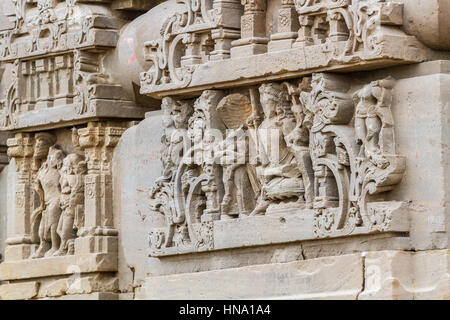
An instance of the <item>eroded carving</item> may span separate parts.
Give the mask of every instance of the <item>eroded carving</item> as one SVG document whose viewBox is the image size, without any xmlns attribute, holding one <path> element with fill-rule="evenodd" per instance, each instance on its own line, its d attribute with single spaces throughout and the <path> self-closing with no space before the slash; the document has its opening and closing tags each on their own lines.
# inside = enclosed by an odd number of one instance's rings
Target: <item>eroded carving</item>
<svg viewBox="0 0 450 320">
<path fill-rule="evenodd" d="M 386 230 L 391 220 L 388 202 L 373 202 L 371 196 L 391 190 L 401 181 L 405 168 L 405 159 L 395 153 L 395 146 L 391 108 L 395 80 L 391 78 L 372 82 L 356 91 L 344 76 L 322 73 L 296 81 L 280 83 L 267 83 L 233 93 L 207 90 L 194 102 L 193 113 L 190 100 L 178 101 L 168 97 L 163 100 L 165 134 L 163 160 L 165 170 L 163 175 L 156 183 L 151 195 L 153 208 L 166 216 L 167 228 L 154 229 L 150 235 L 153 255 L 200 250 L 212 250 L 214 241 L 214 221 L 241 218 L 251 219 L 256 215 L 269 215 L 293 209 L 298 215 L 313 209 L 315 234 L 319 237 L 348 235 L 354 232 L 370 232 Z M 176 114 L 169 110 L 177 110 L 182 116 L 175 122 Z M 168 161 L 176 149 L 176 161 Z M 171 138 L 166 137 L 170 130 Z"/>
</svg>

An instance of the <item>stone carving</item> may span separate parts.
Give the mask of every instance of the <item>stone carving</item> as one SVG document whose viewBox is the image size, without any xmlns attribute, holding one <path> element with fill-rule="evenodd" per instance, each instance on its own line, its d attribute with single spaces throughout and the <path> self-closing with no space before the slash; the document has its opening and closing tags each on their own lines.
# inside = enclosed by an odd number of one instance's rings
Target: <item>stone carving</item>
<svg viewBox="0 0 450 320">
<path fill-rule="evenodd" d="M 0 131 L 15 133 L 13 137 L 0 134 L 0 170 L 9 163 L 0 176 L 0 215 L 6 214 L 7 223 L 0 228 L 0 239 L 7 233 L 6 248 L 0 243 L 0 300 L 14 296 L 33 299 L 52 298 L 134 298 L 192 296 L 205 297 L 204 280 L 222 284 L 219 295 L 231 297 L 340 297 L 371 298 L 386 294 L 419 298 L 448 288 L 445 268 L 421 269 L 421 265 L 446 266 L 446 251 L 428 256 L 424 248 L 448 248 L 446 157 L 446 111 L 450 38 L 444 32 L 450 25 L 445 0 L 18 0 L 2 0 L 0 6 Z M 158 111 L 121 137 L 147 111 L 158 110 L 160 100 L 163 114 L 161 159 L 163 170 L 157 180 L 151 157 L 157 152 L 152 143 Z M 342 290 L 334 292 L 326 276 L 337 272 L 342 274 Z M 398 266 L 415 266 L 409 277 L 398 277 Z M 148 235 L 151 261 L 147 260 L 141 232 Z M 409 252 L 363 253 L 353 251 L 401 249 Z M 235 275 L 244 282 L 239 287 L 230 281 Z M 312 274 L 297 272 L 299 268 L 315 270 Z M 185 290 L 181 282 L 194 284 Z"/>
<path fill-rule="evenodd" d="M 401 181 L 405 168 L 405 158 L 395 154 L 392 115 L 390 109 L 392 101 L 392 89 L 395 83 L 392 78 L 373 82 L 354 94 L 353 101 L 347 92 L 349 88 L 338 76 L 327 74 L 317 74 L 312 76 L 312 91 L 301 93 L 301 98 L 307 109 L 314 115 L 311 130 L 311 155 L 313 162 L 316 189 L 314 208 L 318 209 L 317 218 L 317 231 L 321 236 L 335 232 L 351 233 L 356 226 L 375 227 L 367 215 L 367 196 L 390 190 Z M 355 129 L 349 124 L 355 114 Z M 386 146 L 381 151 L 380 145 Z"/>
<path fill-rule="evenodd" d="M 255 130 L 250 128 L 247 120 L 250 120 L 254 110 L 250 100 L 247 96 L 238 93 L 228 95 L 222 99 L 217 107 L 218 112 L 221 118 L 228 130 L 226 137 L 216 152 L 220 159 L 220 163 L 223 168 L 223 174 L 224 196 L 221 205 L 222 220 L 228 217 L 244 217 L 249 215 L 255 207 L 255 196 L 259 193 L 261 188 L 256 177 L 256 173 L 255 166 L 248 162 L 250 155 L 250 141 L 242 138 L 246 135 L 247 130 Z"/>
<path fill-rule="evenodd" d="M 39 248 L 31 258 L 40 258 L 45 255 L 50 256 L 54 254 L 58 251 L 60 244 L 60 239 L 57 230 L 61 214 L 61 203 L 60 205 L 61 192 L 59 183 L 60 177 L 60 170 L 62 166 L 64 157 L 64 152 L 53 145 L 49 150 L 47 158 L 38 172 L 35 181 L 35 190 L 39 197 L 39 207 L 33 213 L 31 218 L 32 224 L 36 224 L 39 220 Z"/>
<path fill-rule="evenodd" d="M 174 85 L 184 87 L 188 86 L 192 79 L 192 74 L 195 70 L 197 65 L 213 60 L 222 60 L 230 57 L 231 42 L 239 37 L 239 20 L 242 10 L 239 0 L 224 1 L 220 0 L 205 0 L 201 1 L 184 1 L 185 6 L 183 10 L 166 19 L 161 30 L 161 38 L 150 41 L 145 44 L 146 59 L 152 62 L 152 66 L 148 71 L 141 74 L 141 82 L 142 86 L 151 88 L 160 85 Z"/>
<path fill-rule="evenodd" d="M 169 228 L 151 230 L 150 237 L 154 256 L 175 251 L 213 250 L 208 246 L 199 246 L 213 234 L 214 224 L 207 225 L 207 232 L 205 222 L 270 214 L 293 207 L 299 214 L 311 209 L 315 212 L 315 233 L 318 238 L 350 234 L 356 230 L 381 231 L 391 222 L 390 212 L 376 202 L 371 202 L 371 195 L 391 190 L 401 181 L 405 168 L 405 159 L 395 153 L 395 146 L 391 108 L 395 80 L 390 78 L 372 82 L 351 94 L 349 82 L 342 76 L 321 72 L 298 82 L 266 83 L 242 93 L 229 93 L 207 90 L 195 101 L 193 114 L 190 101 L 177 101 L 169 97 L 163 100 L 165 134 L 163 140 L 165 144 L 163 155 L 164 173 L 157 181 L 151 195 L 154 209 L 165 215 Z M 182 130 L 177 139 L 166 137 L 175 126 Z M 176 122 L 173 110 L 184 109 Z M 174 149 L 177 157 L 172 161 Z"/>
<path fill-rule="evenodd" d="M 172 16 L 166 19 L 161 30 L 161 36 L 145 43 L 144 55 L 152 66 L 145 72 L 141 73 L 141 93 L 160 98 L 174 94 L 197 94 L 206 87 L 217 84 L 228 88 L 233 81 L 239 81 L 249 85 L 264 81 L 264 74 L 281 75 L 287 70 L 280 66 L 289 66 L 289 72 L 298 72 L 298 77 L 303 75 L 300 70 L 312 72 L 324 66 L 334 66 L 344 70 L 361 61 L 370 64 L 375 64 L 392 59 L 399 51 L 393 48 L 400 45 L 408 49 L 398 60 L 419 59 L 426 54 L 415 38 L 404 33 L 400 28 L 403 24 L 403 3 L 389 0 L 360 0 L 282 1 L 278 6 L 278 17 L 269 12 L 267 0 L 243 1 L 204 0 L 206 1 L 184 2 Z M 245 66 L 252 65 L 253 56 L 258 61 L 258 65 L 264 65 L 264 72 L 259 72 L 258 68 Z M 277 26 L 276 30 L 266 30 L 266 26 Z M 225 69 L 232 71 L 226 74 L 220 71 Z M 246 68 L 247 73 L 241 73 L 242 68 Z"/>
<path fill-rule="evenodd" d="M 403 4 L 395 2 L 389 2 L 382 0 L 361 0 L 351 1 L 347 0 L 331 1 L 326 0 L 314 1 L 305 1 L 299 0 L 295 2 L 301 26 L 299 33 L 298 44 L 307 45 L 321 44 L 326 42 L 333 43 L 341 41 L 347 41 L 342 54 L 347 55 L 357 53 L 359 50 L 363 56 L 375 55 L 380 53 L 383 40 L 383 36 L 382 31 L 383 25 L 402 25 L 403 21 Z M 333 50 L 339 55 L 337 50 L 341 51 L 337 47 Z"/>
<path fill-rule="evenodd" d="M 0 128 L 6 129 L 27 127 L 33 124 L 33 114 L 37 111 L 47 113 L 49 118 L 56 117 L 53 122 L 61 122 L 60 112 L 50 111 L 49 108 L 60 108 L 64 114 L 71 113 L 73 118 L 82 118 L 104 113 L 104 108 L 112 105 L 130 107 L 136 106 L 128 97 L 121 85 L 112 80 L 111 74 L 105 71 L 104 59 L 109 50 L 116 47 L 120 22 L 111 15 L 105 15 L 105 10 L 69 0 L 62 2 L 54 0 L 40 0 L 31 2 L 15 1 L 17 12 L 21 13 L 14 29 L 0 31 L 0 63 L 12 66 L 11 76 L 12 80 L 4 99 L 0 103 Z"/>
<path fill-rule="evenodd" d="M 74 240 L 76 237 L 76 232 L 84 225 L 84 176 L 87 171 L 87 165 L 84 159 L 84 157 L 78 154 L 69 154 L 63 161 L 63 165 L 61 169 L 61 175 L 60 182 L 61 192 L 60 203 L 62 211 L 58 226 L 57 231 L 61 239 L 61 244 L 59 249 L 54 255 L 74 254 Z"/>
<path fill-rule="evenodd" d="M 55 145 L 56 137 L 49 133 L 37 133 L 35 137 L 35 142 L 33 158 L 33 167 L 36 173 L 33 178 L 34 189 L 39 199 L 38 205 L 31 215 L 32 242 L 40 244 L 37 250 L 31 258 L 41 258 L 45 256 L 74 254 L 74 239 L 76 238 L 77 230 L 83 226 L 84 216 L 84 179 L 87 169 L 83 156 L 74 153 L 66 156 L 59 146 Z"/>
<path fill-rule="evenodd" d="M 8 165 L 9 159 L 8 161 L 7 152 L 7 142 L 8 134 L 4 133 L 0 133 L 0 173 L 6 165 Z"/>
</svg>

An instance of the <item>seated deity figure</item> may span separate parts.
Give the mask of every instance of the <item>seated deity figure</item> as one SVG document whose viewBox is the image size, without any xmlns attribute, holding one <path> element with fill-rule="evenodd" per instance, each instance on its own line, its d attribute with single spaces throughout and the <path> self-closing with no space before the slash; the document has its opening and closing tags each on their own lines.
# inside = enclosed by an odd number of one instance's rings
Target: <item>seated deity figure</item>
<svg viewBox="0 0 450 320">
<path fill-rule="evenodd" d="M 87 171 L 87 166 L 83 156 L 78 154 L 69 154 L 63 161 L 63 165 L 61 169 L 61 180 L 60 178 L 61 193 L 60 202 L 62 211 L 57 231 L 61 239 L 60 249 L 53 255 L 58 255 L 73 254 L 73 240 L 75 239 L 77 230 L 83 225 L 84 199 L 84 176 Z"/>
<path fill-rule="evenodd" d="M 38 208 L 33 213 L 31 219 L 32 223 L 40 216 L 39 235 L 40 244 L 37 250 L 31 258 L 40 258 L 44 256 L 51 256 L 59 249 L 60 243 L 60 238 L 57 232 L 57 229 L 61 213 L 60 201 L 61 191 L 59 182 L 60 180 L 60 174 L 59 170 L 61 169 L 64 157 L 64 152 L 57 146 L 52 146 L 49 150 L 47 159 L 38 172 L 35 181 L 34 189 L 39 196 L 40 204 Z"/>
<path fill-rule="evenodd" d="M 44 132 L 35 134 L 35 141 L 33 157 L 33 168 L 37 171 L 39 170 L 43 162 L 47 159 L 50 147 L 56 143 L 56 137 L 50 133 Z M 37 215 L 35 219 L 31 221 L 31 231 L 32 229 L 31 237 L 33 243 L 40 243 L 39 236 L 39 228 L 41 217 L 40 215 Z"/>
<path fill-rule="evenodd" d="M 296 120 L 296 127 L 290 134 L 286 136 L 286 140 L 287 146 L 291 149 L 295 156 L 297 161 L 298 167 L 301 172 L 303 182 L 305 191 L 304 196 L 305 204 L 307 208 L 313 208 L 314 188 L 314 175 L 309 146 L 310 136 L 310 132 L 313 120 L 313 114 L 305 108 L 302 102 L 298 98 L 303 89 L 310 87 L 310 78 L 304 78 L 298 88 L 288 83 L 284 83 L 290 95 L 291 95 L 293 104 L 291 109 Z"/>
<path fill-rule="evenodd" d="M 304 186 L 301 175 L 295 156 L 286 143 L 286 137 L 293 131 L 296 126 L 296 122 L 291 110 L 287 92 L 279 85 L 275 83 L 262 84 L 259 89 L 261 106 L 264 114 L 264 118 L 257 131 L 257 135 L 258 139 L 257 144 L 259 166 L 256 167 L 258 176 L 262 182 L 261 192 L 254 210 L 251 215 L 257 215 L 264 214 L 270 204 L 275 202 L 284 201 L 290 201 L 301 198 L 304 192 Z"/>
</svg>

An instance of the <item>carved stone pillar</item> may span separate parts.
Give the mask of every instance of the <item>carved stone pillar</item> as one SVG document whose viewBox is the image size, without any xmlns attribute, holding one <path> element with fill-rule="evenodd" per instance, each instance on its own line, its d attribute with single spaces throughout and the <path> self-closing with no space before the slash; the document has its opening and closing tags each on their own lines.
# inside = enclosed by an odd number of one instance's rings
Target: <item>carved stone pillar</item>
<svg viewBox="0 0 450 320">
<path fill-rule="evenodd" d="M 282 0 L 282 5 L 279 10 L 278 21 L 278 33 L 271 35 L 271 40 L 269 43 L 269 52 L 282 50 L 291 49 L 293 44 L 298 36 L 299 27 L 300 27 L 298 19 L 296 10 L 294 4 L 294 0 Z"/>
<path fill-rule="evenodd" d="M 33 139 L 31 135 L 27 133 L 17 133 L 14 138 L 7 140 L 8 152 L 8 156 L 14 158 L 17 172 L 17 182 L 15 186 L 15 201 L 14 224 L 12 235 L 6 240 L 7 246 L 5 253 L 5 261 L 23 260 L 28 258 L 32 252 L 31 247 L 31 237 L 30 218 L 33 207 L 33 200 L 31 184 L 32 175 Z"/>
<path fill-rule="evenodd" d="M 114 227 L 113 220 L 112 195 L 112 173 L 111 162 L 114 148 L 117 144 L 126 127 L 119 124 L 102 123 L 90 122 L 87 127 L 78 130 L 79 140 L 79 144 L 81 148 L 85 153 L 87 163 L 88 171 L 85 177 L 85 212 L 84 225 L 78 232 L 80 237 L 75 240 L 75 250 L 76 254 L 99 253 L 99 252 L 108 253 L 117 251 L 117 231 Z"/>
<path fill-rule="evenodd" d="M 36 102 L 36 91 L 35 93 L 36 81 L 35 82 L 36 73 L 35 64 L 31 61 L 22 62 L 22 68 L 21 72 L 24 79 L 25 79 L 23 88 L 21 88 L 22 92 L 24 93 L 21 98 L 22 100 L 22 111 L 28 111 L 33 110 Z"/>
<path fill-rule="evenodd" d="M 242 8 L 240 0 L 213 0 L 214 19 L 218 22 L 218 28 L 211 31 L 214 42 L 214 51 L 211 52 L 210 59 L 213 61 L 228 59 L 230 58 L 231 42 L 240 38 L 240 18 L 242 14 Z"/>
<path fill-rule="evenodd" d="M 241 2 L 244 6 L 244 14 L 241 18 L 241 39 L 232 42 L 232 47 L 231 52 L 232 58 L 249 56 L 259 54 L 267 53 L 267 44 L 269 40 L 266 35 L 266 12 L 267 4 L 266 0 L 243 0 Z"/>
</svg>

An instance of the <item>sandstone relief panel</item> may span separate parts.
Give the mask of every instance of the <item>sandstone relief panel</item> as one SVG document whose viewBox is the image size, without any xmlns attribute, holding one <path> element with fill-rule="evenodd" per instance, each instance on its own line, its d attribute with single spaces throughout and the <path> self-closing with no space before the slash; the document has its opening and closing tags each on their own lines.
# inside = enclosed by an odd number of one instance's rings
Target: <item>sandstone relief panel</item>
<svg viewBox="0 0 450 320">
<path fill-rule="evenodd" d="M 313 215 L 314 238 L 340 237 L 358 233 L 386 232 L 392 229 L 392 212 L 399 206 L 394 202 L 381 201 L 379 195 L 391 190 L 401 181 L 405 170 L 405 158 L 395 152 L 394 121 L 391 110 L 395 80 L 391 78 L 374 81 L 356 90 L 351 90 L 350 81 L 343 76 L 327 73 L 319 73 L 297 81 L 264 83 L 260 86 L 226 91 L 206 90 L 195 100 L 176 100 L 168 97 L 163 100 L 164 128 L 162 161 L 165 170 L 150 193 L 153 210 L 164 216 L 166 225 L 150 231 L 150 244 L 154 255 L 179 252 L 214 249 L 214 227 L 217 221 L 251 219 L 257 216 L 289 212 L 295 215 Z"/>
</svg>

